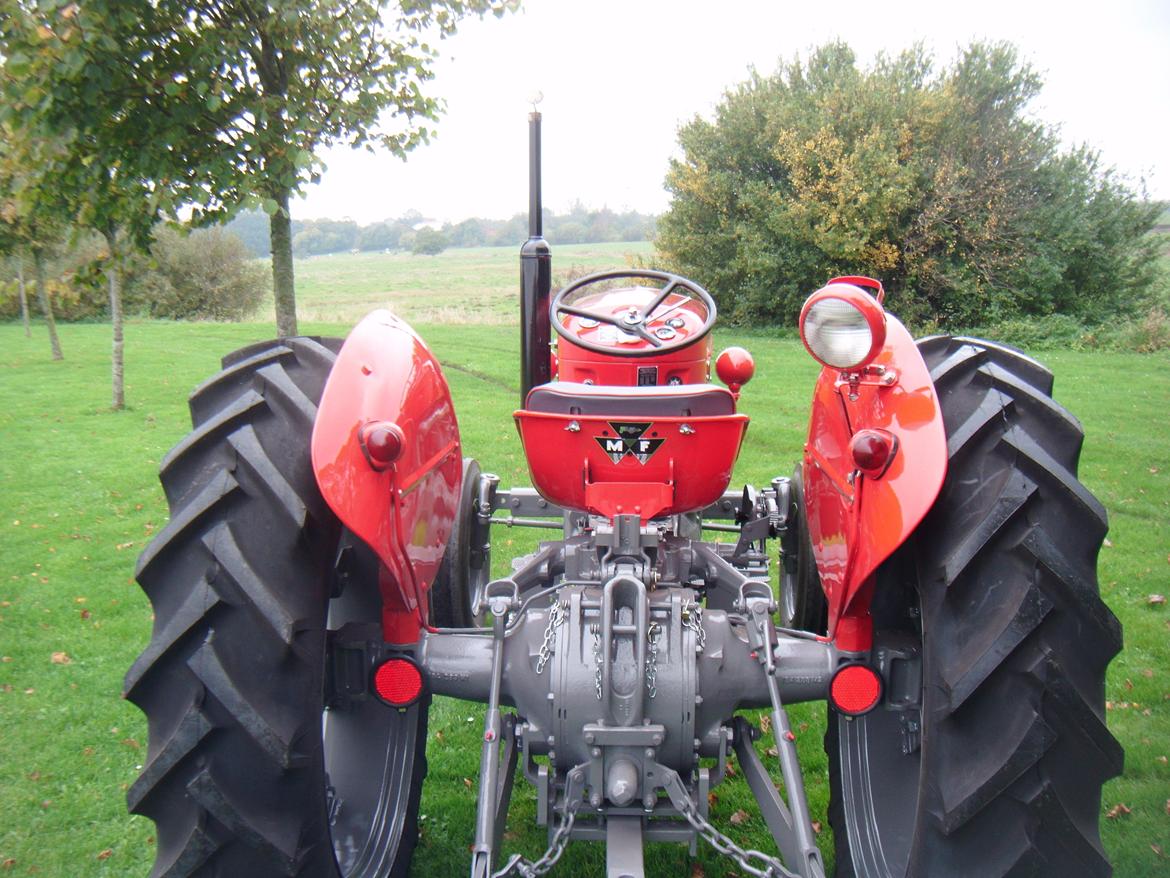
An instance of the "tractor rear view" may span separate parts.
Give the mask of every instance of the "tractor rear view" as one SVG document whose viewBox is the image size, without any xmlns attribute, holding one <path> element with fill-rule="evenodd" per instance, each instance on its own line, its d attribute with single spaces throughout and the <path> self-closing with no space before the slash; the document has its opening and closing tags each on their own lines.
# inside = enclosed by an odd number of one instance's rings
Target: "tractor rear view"
<svg viewBox="0 0 1170 878">
<path fill-rule="evenodd" d="M 800 332 L 820 371 L 803 458 L 764 486 L 730 487 L 748 423 L 737 402 L 755 367 L 744 349 L 712 350 L 716 304 L 696 282 L 669 273 L 637 269 L 589 275 L 550 295 L 550 251 L 540 232 L 539 114 L 532 114 L 532 234 L 522 250 L 522 397 L 515 415 L 533 487 L 508 487 L 463 454 L 455 411 L 439 362 L 409 326 L 385 310 L 372 313 L 343 341 L 294 337 L 239 350 L 189 398 L 194 430 L 161 464 L 172 519 L 142 555 L 137 574 L 156 611 L 152 641 L 126 676 L 126 693 L 149 717 L 149 759 L 128 796 L 131 810 L 157 822 L 156 876 L 405 876 L 415 844 L 431 696 L 452 696 L 484 704 L 471 877 L 547 874 L 574 840 L 605 842 L 608 878 L 641 878 L 646 841 L 712 845 L 746 875 L 824 876 L 787 705 L 824 700 L 837 876 L 1097 876 L 1111 873 L 1097 833 L 1101 783 L 1120 772 L 1123 754 L 1104 724 L 1104 669 L 1122 644 L 1119 624 L 1097 595 L 1095 559 L 1107 528 L 1104 508 L 1076 479 L 1082 428 L 1051 396 L 1052 374 L 1020 352 L 971 338 L 915 339 L 883 306 L 882 284 L 866 277 L 835 278 L 806 301 Z M 776 845 L 767 851 L 743 849 L 712 818 L 707 805 L 734 757 Z M 508 853 L 502 839 L 513 785 L 518 773 L 536 789 L 536 821 L 548 830 L 548 849 L 533 862 Z M 547 528 L 553 538 L 494 578 L 491 531 L 501 524 Z M 759 729 L 740 712 L 748 708 L 771 718 Z M 703 531 L 724 531 L 727 542 L 704 542 Z"/>
</svg>

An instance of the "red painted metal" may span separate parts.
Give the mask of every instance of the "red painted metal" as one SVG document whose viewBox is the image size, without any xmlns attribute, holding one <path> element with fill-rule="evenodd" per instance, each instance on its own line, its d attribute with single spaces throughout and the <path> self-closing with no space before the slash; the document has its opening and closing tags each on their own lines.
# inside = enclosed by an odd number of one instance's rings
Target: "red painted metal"
<svg viewBox="0 0 1170 878">
<path fill-rule="evenodd" d="M 869 648 L 872 636 L 869 608 L 875 570 L 914 531 L 937 497 L 947 469 L 946 437 L 932 380 L 912 337 L 896 318 L 886 315 L 886 342 L 873 361 L 861 372 L 847 373 L 825 367 L 816 384 L 803 463 L 806 508 L 815 557 L 829 608 L 829 632 L 842 650 L 859 651 Z M 867 474 L 855 462 L 851 444 L 855 433 L 874 429 L 894 438 L 897 446 L 880 478 Z"/>
<path fill-rule="evenodd" d="M 879 304 L 883 303 L 885 295 L 884 288 L 880 280 L 864 276 L 840 276 L 829 279 L 828 284 L 833 284 L 842 283 L 875 290 L 876 299 Z"/>
<path fill-rule="evenodd" d="M 449 391 L 437 361 L 417 334 L 404 322 L 386 310 L 378 310 L 366 317 L 350 334 L 338 356 L 323 393 L 312 437 L 312 463 L 323 497 L 344 524 L 371 547 L 382 562 L 383 626 L 387 643 L 415 643 L 421 627 L 427 624 L 427 592 L 439 568 L 458 505 L 463 471 L 458 427 Z M 368 441 L 388 424 L 396 428 L 402 439 L 398 455 L 377 470 L 361 441 L 364 430 Z"/>
<path fill-rule="evenodd" d="M 654 349 L 650 342 L 605 323 L 594 325 L 575 315 L 564 315 L 562 324 L 572 336 L 613 347 L 610 355 L 582 348 L 561 336 L 557 337 L 557 372 L 559 380 L 617 386 L 622 385 L 632 386 L 704 383 L 709 379 L 712 344 L 710 332 L 688 346 L 655 355 L 644 353 Z M 683 339 L 698 333 L 705 321 L 701 302 L 673 292 L 654 313 L 646 328 L 651 333 L 668 330 Z M 660 290 L 645 287 L 629 287 L 586 296 L 573 302 L 574 306 L 605 314 L 620 316 L 632 307 L 640 309 L 648 305 Z"/>
<path fill-rule="evenodd" d="M 736 346 L 728 348 L 721 352 L 716 360 L 716 371 L 719 378 L 737 398 L 741 387 L 749 382 L 754 375 L 755 368 L 752 356 L 746 349 Z"/>
<path fill-rule="evenodd" d="M 748 422 L 747 415 L 737 414 L 703 417 L 662 417 L 641 419 L 557 414 L 520 410 L 514 414 L 525 449 L 534 486 L 545 498 L 559 505 L 612 518 L 616 514 L 639 514 L 643 522 L 658 516 L 693 511 L 716 501 L 727 488 Z"/>
</svg>

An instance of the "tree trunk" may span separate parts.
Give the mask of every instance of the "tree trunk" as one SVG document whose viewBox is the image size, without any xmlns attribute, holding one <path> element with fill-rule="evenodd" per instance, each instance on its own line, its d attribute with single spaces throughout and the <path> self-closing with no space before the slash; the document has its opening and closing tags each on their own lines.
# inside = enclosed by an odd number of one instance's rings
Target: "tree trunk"
<svg viewBox="0 0 1170 878">
<path fill-rule="evenodd" d="M 38 300 L 45 318 L 49 334 L 53 360 L 63 360 L 63 356 L 45 280 L 44 253 L 38 248 L 33 249 L 35 282 Z"/>
<path fill-rule="evenodd" d="M 31 337 L 31 331 L 25 280 L 23 268 L 24 264 L 23 260 L 24 252 L 18 252 L 17 257 L 17 269 L 19 301 L 21 317 L 26 337 Z"/>
<path fill-rule="evenodd" d="M 123 320 L 119 286 L 119 267 L 116 249 L 117 242 L 115 229 L 110 229 L 104 232 L 109 250 L 109 259 L 106 270 L 109 289 L 109 297 L 112 326 L 112 408 L 116 410 L 125 408 L 124 385 L 124 353 Z"/>
<path fill-rule="evenodd" d="M 270 216 L 270 239 L 272 262 L 274 298 L 278 336 L 283 338 L 297 336 L 297 326 L 291 232 L 291 219 L 289 211 L 289 191 L 285 189 L 274 197 L 279 209 Z"/>
</svg>

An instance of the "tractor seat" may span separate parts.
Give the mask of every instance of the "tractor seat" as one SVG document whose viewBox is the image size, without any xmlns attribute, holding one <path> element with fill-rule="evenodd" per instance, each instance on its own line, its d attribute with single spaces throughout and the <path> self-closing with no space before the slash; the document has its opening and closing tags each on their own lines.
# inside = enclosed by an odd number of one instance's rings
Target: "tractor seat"
<svg viewBox="0 0 1170 878">
<path fill-rule="evenodd" d="M 731 415 L 735 413 L 735 400 L 728 389 L 711 384 L 692 384 L 653 386 L 604 386 L 555 381 L 532 388 L 526 400 L 526 410 L 550 414 L 616 417 L 707 417 Z"/>
</svg>

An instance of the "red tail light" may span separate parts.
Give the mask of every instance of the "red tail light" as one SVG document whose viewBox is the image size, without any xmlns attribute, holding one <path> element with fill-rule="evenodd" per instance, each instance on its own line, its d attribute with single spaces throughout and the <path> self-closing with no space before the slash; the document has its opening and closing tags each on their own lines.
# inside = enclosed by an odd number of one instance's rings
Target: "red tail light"
<svg viewBox="0 0 1170 878">
<path fill-rule="evenodd" d="M 420 669 L 412 660 L 396 656 L 381 664 L 376 670 L 374 676 L 374 689 L 378 697 L 389 705 L 398 708 L 406 708 L 416 702 L 423 693 L 423 677 Z"/>
<path fill-rule="evenodd" d="M 844 714 L 855 716 L 869 712 L 877 705 L 881 698 L 882 690 L 881 677 L 867 665 L 853 664 L 842 667 L 833 678 L 830 685 L 830 699 L 835 709 Z"/>
</svg>

